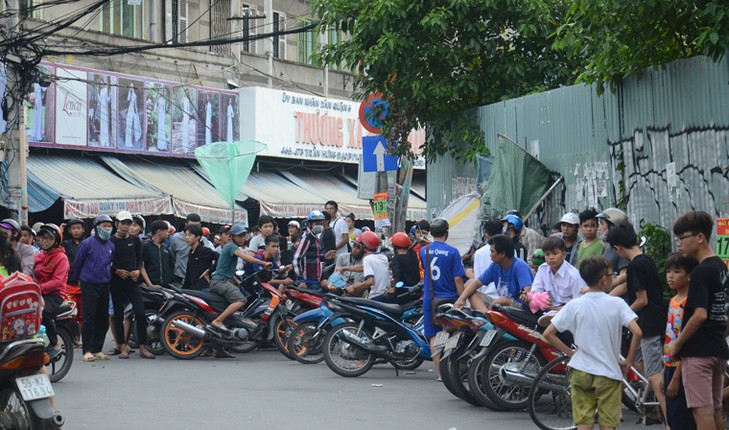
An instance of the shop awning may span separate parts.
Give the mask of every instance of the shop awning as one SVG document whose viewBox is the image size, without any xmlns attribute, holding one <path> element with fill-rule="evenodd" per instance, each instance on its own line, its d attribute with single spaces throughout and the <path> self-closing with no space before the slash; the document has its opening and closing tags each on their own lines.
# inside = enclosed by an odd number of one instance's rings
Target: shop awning
<svg viewBox="0 0 729 430">
<path fill-rule="evenodd" d="M 280 173 L 292 182 L 298 184 L 308 192 L 317 196 L 320 203 L 319 209 L 323 208 L 325 202 L 329 200 L 333 200 L 337 202 L 341 213 L 353 213 L 357 218 L 366 219 L 373 219 L 373 213 L 368 201 L 357 199 L 357 191 L 355 187 L 340 178 L 335 174 L 324 172 L 317 172 L 299 169 L 295 171 L 285 171 Z"/>
<path fill-rule="evenodd" d="M 152 161 L 120 160 L 110 156 L 101 156 L 102 160 L 113 170 L 122 177 L 139 186 L 145 186 L 171 196 L 173 209 L 176 216 L 185 217 L 190 213 L 197 213 L 207 222 L 224 224 L 233 221 L 233 216 L 227 203 L 219 195 L 213 186 L 197 173 L 190 161 L 182 160 L 173 163 L 160 163 Z M 235 217 L 234 223 L 242 223 L 247 225 L 247 210 L 240 205 L 236 205 L 234 213 Z"/>
<path fill-rule="evenodd" d="M 41 154 L 32 154 L 27 160 L 29 207 L 29 212 L 40 212 L 51 206 L 59 197 L 64 199 L 64 217 L 92 217 L 102 214 L 114 215 L 121 210 L 127 210 L 133 213 L 148 215 L 166 213 L 172 213 L 169 197 L 156 190 L 128 182 L 107 169 L 95 159 Z"/>
</svg>

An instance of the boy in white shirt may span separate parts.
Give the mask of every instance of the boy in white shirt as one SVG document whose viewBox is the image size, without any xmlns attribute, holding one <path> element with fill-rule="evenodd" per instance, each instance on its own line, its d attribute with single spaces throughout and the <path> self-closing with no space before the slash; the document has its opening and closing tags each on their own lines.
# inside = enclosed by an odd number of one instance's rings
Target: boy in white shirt
<svg viewBox="0 0 729 430">
<path fill-rule="evenodd" d="M 567 261 L 564 241 L 559 237 L 552 236 L 546 239 L 540 248 L 543 250 L 546 262 L 540 265 L 538 269 L 532 285 L 531 291 L 536 293 L 545 292 L 549 293 L 549 298 L 547 310 L 557 310 L 573 299 L 580 297 L 580 290 L 587 285 L 580 275 L 579 271 Z"/>
<path fill-rule="evenodd" d="M 552 320 L 544 335 L 549 342 L 571 358 L 569 362 L 573 418 L 579 430 L 593 429 L 596 409 L 601 430 L 613 429 L 620 425 L 621 408 L 622 378 L 633 362 L 640 343 L 642 333 L 636 322 L 637 316 L 622 299 L 606 294 L 611 288 L 613 271 L 608 261 L 601 257 L 591 257 L 581 263 L 580 274 L 589 286 L 589 291 L 583 296 L 569 302 Z M 622 326 L 627 326 L 633 335 L 628 355 L 625 361 L 619 361 Z M 567 330 L 573 333 L 577 349 L 573 350 L 558 339 L 557 332 Z"/>
</svg>

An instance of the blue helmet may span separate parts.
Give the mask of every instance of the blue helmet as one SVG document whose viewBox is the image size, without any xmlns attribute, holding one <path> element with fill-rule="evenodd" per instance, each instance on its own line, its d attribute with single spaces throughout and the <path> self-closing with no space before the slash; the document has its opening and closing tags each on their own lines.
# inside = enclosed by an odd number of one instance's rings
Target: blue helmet
<svg viewBox="0 0 729 430">
<path fill-rule="evenodd" d="M 312 210 L 307 217 L 307 221 L 324 221 L 325 217 L 322 211 L 318 210 Z"/>
<path fill-rule="evenodd" d="M 515 215 L 508 215 L 501 220 L 509 224 L 511 224 L 516 232 L 520 232 L 522 230 L 523 226 L 523 222 L 520 217 L 519 217 Z"/>
</svg>

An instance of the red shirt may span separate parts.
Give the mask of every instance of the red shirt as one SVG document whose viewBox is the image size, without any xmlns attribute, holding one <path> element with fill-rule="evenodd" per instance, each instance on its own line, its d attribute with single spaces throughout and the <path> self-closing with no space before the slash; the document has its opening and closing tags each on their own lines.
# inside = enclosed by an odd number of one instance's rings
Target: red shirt
<svg viewBox="0 0 729 430">
<path fill-rule="evenodd" d="M 35 255 L 35 280 L 41 288 L 43 295 L 55 294 L 59 294 L 63 297 L 65 297 L 66 282 L 70 268 L 69 262 L 64 250 L 61 246 L 48 251 L 42 251 Z"/>
</svg>

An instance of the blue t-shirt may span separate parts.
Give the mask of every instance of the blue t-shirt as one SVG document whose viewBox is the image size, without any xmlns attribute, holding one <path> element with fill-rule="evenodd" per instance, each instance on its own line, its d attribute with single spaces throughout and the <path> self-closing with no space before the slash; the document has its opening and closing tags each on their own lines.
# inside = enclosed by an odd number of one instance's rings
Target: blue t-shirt
<svg viewBox="0 0 729 430">
<path fill-rule="evenodd" d="M 425 246 L 421 248 L 420 253 L 421 261 L 424 267 L 424 296 L 428 301 L 431 295 L 430 290 L 430 279 L 432 275 L 432 283 L 434 291 L 434 297 L 439 298 L 453 298 L 458 297 L 454 278 L 466 276 L 459 251 L 455 248 L 443 242 L 432 242 L 428 247 Z M 425 268 L 427 262 L 426 251 L 429 250 L 430 256 L 430 268 Z"/>
<path fill-rule="evenodd" d="M 238 258 L 234 253 L 240 248 L 232 241 L 225 245 L 218 260 L 216 269 L 212 276 L 212 280 L 220 280 L 229 281 L 234 277 Z"/>
<path fill-rule="evenodd" d="M 532 285 L 533 279 L 532 273 L 527 263 L 518 258 L 514 258 L 511 266 L 507 270 L 498 264 L 491 264 L 478 278 L 485 286 L 492 282 L 496 287 L 498 296 L 503 296 L 510 297 L 519 302 L 519 294 L 522 288 Z"/>
</svg>

